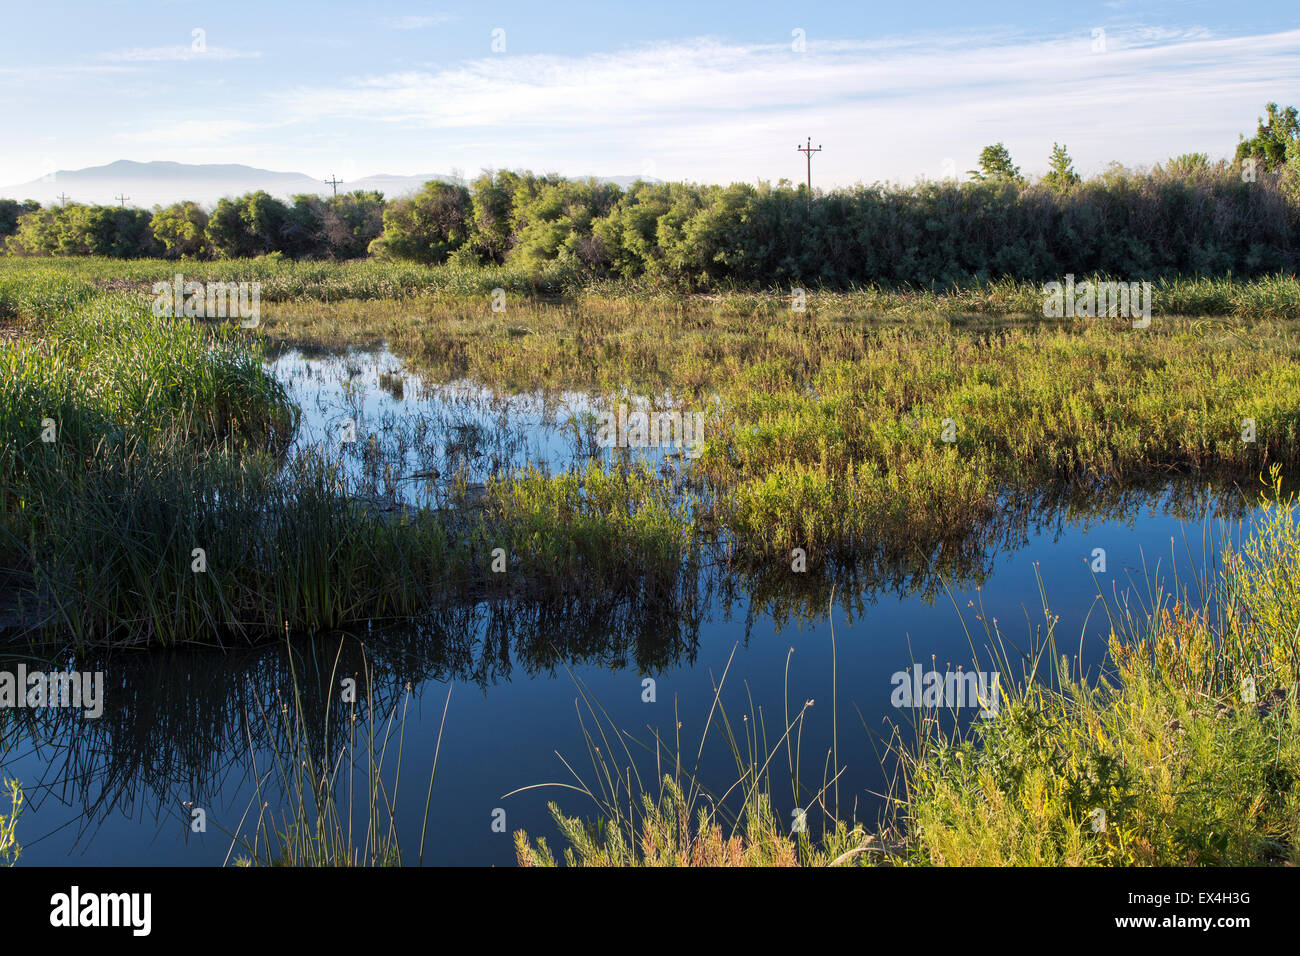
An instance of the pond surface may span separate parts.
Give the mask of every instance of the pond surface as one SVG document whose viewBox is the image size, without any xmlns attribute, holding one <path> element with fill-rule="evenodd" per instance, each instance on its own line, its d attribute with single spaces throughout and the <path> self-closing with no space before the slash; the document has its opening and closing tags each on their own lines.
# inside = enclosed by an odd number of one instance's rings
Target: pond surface
<svg viewBox="0 0 1300 956">
<path fill-rule="evenodd" d="M 1007 502 L 995 526 L 968 543 L 913 566 L 881 566 L 837 580 L 833 614 L 829 581 L 743 578 L 711 565 L 669 602 L 596 594 L 555 606 L 510 599 L 463 607 L 410 627 L 341 635 L 241 652 L 117 653 L 77 664 L 105 674 L 105 710 L 98 720 L 67 711 L 12 711 L 4 724 L 0 776 L 21 780 L 28 802 L 17 831 L 25 864 L 111 864 L 220 865 L 229 855 L 233 830 L 249 836 L 257 803 L 281 806 L 274 754 L 285 749 L 284 706 L 298 688 L 312 749 L 336 756 L 349 734 L 344 707 L 336 704 L 340 677 L 355 675 L 374 694 L 367 724 L 390 736 L 383 776 L 391 784 L 399 771 L 395 818 L 407 863 L 417 862 L 429 777 L 446 708 L 424 853 L 425 864 L 513 864 L 512 833 L 520 828 L 562 847 L 545 805 L 555 799 L 569 815 L 595 815 L 597 807 L 572 789 L 518 789 L 548 782 L 576 783 L 565 761 L 593 788 L 596 779 L 583 730 L 595 731 L 577 682 L 642 749 L 628 741 L 647 785 L 657 777 L 654 736 L 661 738 L 659 772 L 670 769 L 679 732 L 685 769 L 694 769 L 709 713 L 715 721 L 698 761 L 698 778 L 718 794 L 739 776 L 713 706 L 716 682 L 727 673 L 720 701 L 738 738 L 758 727 L 759 746 L 774 749 L 790 715 L 810 700 L 799 752 L 803 790 L 796 804 L 785 746 L 773 763 L 773 794 L 785 819 L 838 768 L 839 811 L 874 824 L 893 769 L 884 749 L 894 725 L 906 731 L 916 712 L 895 706 L 898 673 L 918 664 L 928 671 L 996 670 L 985 625 L 995 622 L 1016 673 L 1044 634 L 1043 592 L 1055 618 L 1056 647 L 1096 675 L 1109 627 L 1099 596 L 1139 611 L 1155 600 L 1148 581 L 1192 588 L 1216 567 L 1219 527 L 1209 496 L 1184 487 L 1129 493 L 1085 513 L 1065 501 Z M 297 443 L 335 445 L 373 496 L 438 508 L 452 483 L 481 484 L 490 475 L 530 464 L 552 472 L 623 452 L 594 446 L 593 415 L 605 404 L 582 394 L 500 396 L 468 383 L 427 387 L 388 352 L 313 357 L 290 351 L 274 360 L 274 369 L 304 411 Z M 681 466 L 675 450 L 637 450 L 657 469 Z M 191 832 L 192 806 L 207 813 L 207 832 Z M 0 669 L 13 669 L 22 657 L 0 655 Z M 957 719 L 977 719 L 981 708 L 970 705 Z M 1256 512 L 1229 513 L 1233 528 Z M 1098 549 L 1104 549 L 1106 569 L 1094 572 Z"/>
</svg>

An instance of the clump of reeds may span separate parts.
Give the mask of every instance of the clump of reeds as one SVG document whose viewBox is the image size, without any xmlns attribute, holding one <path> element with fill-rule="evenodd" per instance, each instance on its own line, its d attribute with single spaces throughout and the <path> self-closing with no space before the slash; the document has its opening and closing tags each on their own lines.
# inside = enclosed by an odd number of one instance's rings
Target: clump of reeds
<svg viewBox="0 0 1300 956">
<path fill-rule="evenodd" d="M 302 866 L 325 867 L 398 866 L 404 862 L 396 822 L 410 686 L 402 697 L 400 718 L 396 702 L 385 715 L 375 704 L 371 669 L 365 667 L 360 683 L 365 693 L 352 697 L 345 715 L 346 740 L 336 740 L 330 733 L 330 712 L 338 683 L 337 660 L 326 684 L 324 714 L 319 724 L 312 720 L 294 671 L 291 696 L 270 712 L 263 708 L 257 715 L 270 738 L 281 742 L 273 749 L 271 769 L 260 771 L 251 735 L 248 740 L 257 784 L 249 807 L 233 832 L 227 859 L 240 866 Z M 417 862 L 422 864 L 430 805 L 451 689 L 450 684 L 432 760 Z M 387 781 L 389 747 L 397 735 L 391 785 Z M 250 835 L 242 833 L 250 812 L 256 820 Z M 265 788 L 273 781 L 278 790 L 273 796 Z M 271 795 L 281 804 L 278 813 L 270 801 Z"/>
<path fill-rule="evenodd" d="M 738 725 L 729 717 L 723 695 L 731 659 L 716 685 L 713 701 L 694 757 L 682 749 L 681 722 L 676 720 L 672 739 L 663 739 L 656 730 L 650 741 L 640 741 L 619 727 L 578 678 L 574 677 L 580 697 L 579 715 L 592 770 L 586 778 L 561 757 L 574 782 L 532 785 L 514 793 L 550 786 L 578 792 L 595 806 L 595 818 L 566 815 L 554 801 L 547 805 L 566 844 L 561 858 L 569 866 L 831 866 L 883 861 L 895 851 L 890 841 L 840 816 L 838 780 L 843 772 L 836 747 L 827 753 L 820 786 L 809 786 L 802 778 L 803 726 L 814 701 L 806 701 L 792 713 L 787 690 L 783 719 L 774 726 L 771 740 L 763 711 L 748 700 L 749 710 Z M 699 774 L 700 760 L 715 728 L 736 763 L 737 777 L 726 789 L 712 790 Z M 558 860 L 543 836 L 534 841 L 522 830 L 515 833 L 516 859 L 521 866 L 554 866 Z M 773 808 L 774 771 L 787 768 L 793 808 L 789 827 Z"/>
</svg>

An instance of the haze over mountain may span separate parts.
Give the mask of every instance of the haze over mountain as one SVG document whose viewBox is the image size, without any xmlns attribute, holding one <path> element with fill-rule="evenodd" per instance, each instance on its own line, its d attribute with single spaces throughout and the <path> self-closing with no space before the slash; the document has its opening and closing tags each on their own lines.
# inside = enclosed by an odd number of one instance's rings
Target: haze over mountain
<svg viewBox="0 0 1300 956">
<path fill-rule="evenodd" d="M 120 160 L 106 165 L 76 170 L 56 170 L 32 182 L 0 187 L 0 198 L 37 200 L 44 206 L 58 204 L 63 194 L 70 201 L 91 204 L 117 204 L 119 195 L 127 196 L 126 205 L 146 208 L 190 199 L 211 208 L 220 198 L 260 190 L 282 199 L 299 193 L 332 195 L 333 186 L 300 172 L 280 172 L 236 164 L 189 164 L 162 161 L 144 162 Z M 337 184 L 340 193 L 356 190 L 380 190 L 389 200 L 409 195 L 431 180 L 460 183 L 465 181 L 449 174 L 434 173 L 419 175 L 377 174 Z M 624 187 L 644 176 L 595 177 Z"/>
</svg>

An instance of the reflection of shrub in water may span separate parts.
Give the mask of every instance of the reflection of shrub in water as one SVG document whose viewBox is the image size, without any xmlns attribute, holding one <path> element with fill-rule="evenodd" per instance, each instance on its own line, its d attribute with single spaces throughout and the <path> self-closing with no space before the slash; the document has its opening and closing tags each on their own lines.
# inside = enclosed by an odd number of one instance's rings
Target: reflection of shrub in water
<svg viewBox="0 0 1300 956">
<path fill-rule="evenodd" d="M 379 387 L 392 396 L 395 401 L 402 401 L 405 395 L 404 386 L 404 377 L 399 373 L 391 373 L 381 372 L 378 377 L 378 383 Z"/>
<path fill-rule="evenodd" d="M 693 590 L 691 577 L 683 575 L 677 594 L 645 593 L 632 586 L 559 600 L 509 598 L 434 606 L 416 621 L 334 637 L 301 637 L 253 649 L 179 648 L 165 655 L 89 654 L 83 666 L 106 671 L 105 714 L 91 722 L 57 709 L 12 711 L 9 734 L 45 742 L 50 770 L 46 783 L 60 788 L 65 800 L 80 804 L 86 829 L 115 813 L 132 814 L 138 798 L 157 816 L 176 812 L 181 801 L 212 807 L 232 778 L 253 773 L 246 759 L 249 742 L 258 753 L 286 753 L 296 747 L 317 762 L 349 733 L 349 715 L 336 703 L 340 677 L 356 678 L 362 718 L 391 709 L 409 686 L 417 699 L 429 682 L 466 682 L 486 689 L 513 677 L 516 666 L 529 676 L 552 673 L 560 666 L 594 664 L 612 669 L 635 668 L 638 673 L 657 672 L 695 660 L 704 599 Z M 289 698 L 305 732 L 297 745 L 279 722 L 251 719 L 263 711 L 276 711 Z"/>
</svg>

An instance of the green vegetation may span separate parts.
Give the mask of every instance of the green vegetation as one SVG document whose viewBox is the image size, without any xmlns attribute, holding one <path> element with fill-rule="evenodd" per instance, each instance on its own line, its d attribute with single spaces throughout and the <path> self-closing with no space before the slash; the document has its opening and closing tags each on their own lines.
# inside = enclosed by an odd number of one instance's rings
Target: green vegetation
<svg viewBox="0 0 1300 956">
<path fill-rule="evenodd" d="M 10 803 L 10 814 L 0 816 L 0 861 L 12 866 L 21 854 L 21 848 L 17 843 L 16 828 L 23 804 L 23 792 L 18 782 L 14 780 L 5 780 L 5 787 Z"/>
<path fill-rule="evenodd" d="M 1048 184 L 1059 189 L 1065 189 L 1080 182 L 1082 178 L 1074 171 L 1072 161 L 1065 147 L 1059 144 L 1054 143 L 1050 161 L 1049 171 L 1043 181 Z"/>
<path fill-rule="evenodd" d="M 588 698 L 584 729 L 593 758 L 594 783 L 555 784 L 581 793 L 598 806 L 594 821 L 568 816 L 551 804 L 570 865 L 813 865 L 840 864 L 1028 866 L 1058 865 L 1294 865 L 1300 861 L 1300 503 L 1294 497 L 1277 504 L 1240 551 L 1228 546 L 1222 573 L 1197 584 L 1205 589 L 1196 605 L 1188 593 L 1166 594 L 1153 582 L 1152 611 L 1146 618 L 1107 604 L 1113 633 L 1101 678 L 1087 682 L 1061 653 L 1050 608 L 1027 650 L 1008 655 L 1005 635 L 986 621 L 985 634 L 1002 677 L 1021 671 L 1019 684 L 1003 681 L 999 716 L 961 730 L 941 731 L 952 715 L 922 709 L 910 739 L 898 727 L 888 749 L 898 760 L 902 786 L 892 796 L 882 827 L 871 833 L 830 806 L 828 781 L 810 791 L 798 782 L 798 756 L 789 752 L 812 701 L 779 726 L 773 746 L 751 699 L 744 730 L 733 732 L 718 691 L 705 734 L 716 725 L 737 758 L 738 780 L 722 794 L 706 790 L 683 766 L 682 748 L 657 738 L 644 744 L 617 730 Z M 773 770 L 789 766 L 795 804 L 806 809 L 809 831 L 792 833 L 771 810 Z M 653 791 L 642 784 L 633 750 L 638 744 L 659 765 L 666 757 L 675 767 Z M 515 842 L 520 865 L 553 865 L 554 851 L 520 831 Z M 840 771 L 828 758 L 828 777 Z"/>
<path fill-rule="evenodd" d="M 786 325 L 801 316 L 792 312 L 792 287 L 741 288 L 728 285 L 706 294 L 686 295 L 644 279 L 583 282 L 580 273 L 551 262 L 538 273 L 512 266 L 468 266 L 453 264 L 429 268 L 407 263 L 364 261 L 336 263 L 297 261 L 270 256 L 252 259 L 209 262 L 88 258 L 61 260 L 0 258 L 0 318 L 14 315 L 19 301 L 32 302 L 32 284 L 79 302 L 97 291 L 132 291 L 146 297 L 155 282 L 171 281 L 179 271 L 187 281 L 260 282 L 262 304 L 278 305 L 263 318 L 271 336 L 291 344 L 330 346 L 370 341 L 377 335 L 443 334 L 450 319 L 493 319 L 502 326 L 574 324 L 559 305 L 588 311 L 604 319 L 630 324 L 637 313 L 668 323 L 706 323 L 706 330 L 739 324 L 747 315 Z M 811 316 L 907 321 L 937 317 L 958 321 L 976 318 L 1043 320 L 1043 283 L 1005 279 L 939 288 L 867 285 L 851 290 L 805 288 L 806 313 Z M 1153 280 L 1153 315 L 1253 319 L 1300 319 L 1300 278 L 1279 273 L 1250 279 L 1174 278 Z M 490 313 L 494 289 L 506 292 L 506 313 Z M 1115 277 L 1075 272 L 1076 282 L 1102 282 Z"/>
<path fill-rule="evenodd" d="M 471 194 L 463 187 L 434 181 L 428 183 L 413 197 L 392 202 L 383 212 L 383 235 L 370 243 L 370 251 L 380 258 L 389 257 L 428 265 L 445 261 L 468 240 L 470 229 Z"/>
<path fill-rule="evenodd" d="M 716 685 L 712 703 L 695 755 L 683 750 L 679 722 L 674 739 L 640 741 L 618 728 L 582 682 L 575 677 L 581 703 L 579 713 L 593 772 L 585 779 L 567 759 L 561 758 L 575 783 L 537 784 L 504 796 L 549 786 L 578 792 L 598 808 L 594 822 L 564 815 L 554 801 L 547 805 L 566 843 L 562 861 L 571 866 L 820 866 L 863 863 L 893 850 L 888 839 L 837 819 L 839 766 L 829 762 L 818 789 L 806 788 L 800 778 L 804 723 L 814 702 L 806 701 L 791 714 L 790 700 L 784 701 L 784 722 L 774 725 L 771 740 L 761 708 L 755 712 L 751 698 L 746 718 L 737 726 L 729 716 L 723 695 L 731 665 L 730 659 Z M 698 775 L 700 758 L 714 729 L 735 760 L 737 779 L 723 791 L 713 790 Z M 783 766 L 789 767 L 791 791 L 800 810 L 788 828 L 773 811 L 773 773 Z M 516 858 L 520 866 L 555 866 L 557 861 L 544 836 L 533 843 L 525 831 L 515 832 Z M 655 790 L 643 783 L 642 763 L 633 752 L 653 754 Z M 822 833 L 814 836 L 819 821 Z"/>
<path fill-rule="evenodd" d="M 134 645 L 257 640 L 418 615 L 439 600 L 470 598 L 484 589 L 493 552 L 503 549 L 515 582 L 552 582 L 560 592 L 582 587 L 617 592 L 636 586 L 651 596 L 673 586 L 688 548 L 683 504 L 649 473 L 591 470 L 548 479 L 534 473 L 498 476 L 481 500 L 459 487 L 444 511 L 395 509 L 370 498 L 329 449 L 305 449 L 285 460 L 283 450 L 297 420 L 281 386 L 263 369 L 259 351 L 227 330 L 208 331 L 184 320 L 155 318 L 141 301 L 68 282 L 6 283 L 0 291 L 13 313 L 36 327 L 0 350 L 0 429 L 5 457 L 0 462 L 0 559 L 18 580 L 30 627 L 80 647 L 95 644 Z"/>
<path fill-rule="evenodd" d="M 101 256 L 119 258 L 134 258 L 155 254 L 158 250 L 158 244 L 151 229 L 151 215 L 148 211 L 110 206 L 92 206 L 74 203 L 62 207 L 41 209 L 24 214 L 18 221 L 14 233 L 6 240 L 6 251 L 18 255 Z"/>
<path fill-rule="evenodd" d="M 977 169 L 968 172 L 978 182 L 994 181 L 999 180 L 1015 183 L 1024 183 L 1018 167 L 1014 165 L 1009 152 L 1001 142 L 985 147 L 981 152 Z M 1069 162 L 1062 148 L 1054 145 L 1053 160 L 1053 172 L 1064 157 L 1066 167 Z"/>
<path fill-rule="evenodd" d="M 704 454 L 680 475 L 617 460 L 549 476 L 532 470 L 496 476 L 477 498 L 461 487 L 444 511 L 381 508 L 324 448 L 282 457 L 296 417 L 252 345 L 233 330 L 152 317 L 145 298 L 24 265 L 1 274 L 0 304 L 27 331 L 3 350 L 5 566 L 20 570 L 37 629 L 82 647 L 255 640 L 410 617 L 520 583 L 553 599 L 630 588 L 653 602 L 693 578 L 698 549 L 726 541 L 734 562 L 787 566 L 790 548 L 806 548 L 812 561 L 863 560 L 894 546 L 929 554 L 934 542 L 975 535 L 1005 495 L 1060 484 L 1099 489 L 1173 472 L 1251 474 L 1294 458 L 1300 421 L 1300 349 L 1289 321 L 1261 316 L 1229 323 L 1166 318 L 1141 331 L 1107 318 L 994 329 L 938 296 L 906 325 L 854 312 L 859 302 L 909 308 L 886 293 L 814 294 L 800 314 L 781 296 L 740 294 L 686 301 L 632 293 L 529 301 L 503 317 L 453 294 L 403 303 L 308 305 L 321 292 L 287 263 L 252 264 L 285 283 L 304 282 L 266 324 L 355 322 L 393 337 L 420 366 L 506 385 L 595 387 L 611 402 L 633 383 L 709 410 Z M 1276 506 L 1260 533 L 1229 554 L 1221 580 L 1195 612 L 1184 594 L 1142 623 L 1112 609 L 1111 666 L 1101 682 L 1087 682 L 1060 663 L 1052 625 L 998 720 L 947 736 L 928 723 L 912 751 L 899 751 L 905 785 L 883 830 L 847 820 L 832 798 L 836 766 L 810 789 L 799 781 L 794 747 L 808 708 L 787 715 L 771 736 L 754 721 L 733 728 L 719 696 L 717 729 L 737 759 L 737 785 L 716 793 L 686 772 L 681 750 L 642 780 L 615 767 L 617 728 L 603 727 L 596 774 L 576 787 L 599 805 L 597 824 L 553 810 L 572 864 L 1153 864 L 1294 862 L 1300 803 L 1297 707 L 1300 546 L 1295 500 Z M 302 726 L 283 728 L 300 749 L 278 769 L 290 804 L 237 841 L 246 862 L 346 865 L 396 863 L 393 794 L 379 782 L 388 737 L 364 738 L 365 836 L 347 831 L 337 756 L 308 752 Z M 1295 302 L 1292 279 L 1168 284 L 1186 302 Z M 771 770 L 788 764 L 811 830 L 792 835 L 774 807 Z M 1030 290 L 1011 282 L 970 292 L 962 304 L 1013 301 Z M 518 860 L 531 866 L 556 862 L 550 847 L 518 834 Z M 499 586 L 487 571 L 499 546 L 516 574 Z M 373 266 L 338 268 L 345 281 L 375 281 Z M 1255 442 L 1241 441 L 1243 419 L 1255 419 Z M 40 441 L 48 418 L 57 440 Z"/>
<path fill-rule="evenodd" d="M 549 476 L 531 470 L 498 473 L 480 490 L 454 488 L 440 510 L 382 503 L 328 448 L 309 448 L 281 460 L 296 414 L 239 330 L 152 317 L 146 296 L 97 292 L 97 284 L 24 264 L 0 271 L 0 308 L 38 330 L 5 346 L 1 367 L 6 565 L 20 570 L 41 626 L 84 644 L 248 640 L 416 616 L 440 600 L 468 598 L 494 586 L 488 568 L 501 548 L 515 581 L 556 596 L 602 587 L 671 594 L 701 548 L 722 548 L 731 566 L 788 567 L 797 548 L 813 567 L 896 560 L 975 536 L 1010 496 L 1024 499 L 1050 487 L 1075 495 L 1192 473 L 1232 481 L 1296 459 L 1300 433 L 1300 347 L 1288 321 L 1159 319 L 1147 330 L 1110 318 L 992 328 L 977 316 L 1041 302 L 1025 285 L 1005 281 L 954 296 L 814 293 L 800 313 L 778 294 L 683 299 L 667 295 L 578 293 L 559 302 L 531 299 L 495 314 L 483 299 L 452 294 L 421 300 L 308 305 L 338 288 L 373 282 L 376 294 L 403 281 L 381 265 L 319 266 L 244 263 L 293 300 L 274 307 L 265 327 L 270 337 L 347 344 L 382 338 L 437 381 L 468 377 L 504 389 L 582 388 L 607 408 L 635 393 L 705 418 L 702 454 L 665 471 L 618 457 Z M 1282 278 L 1243 283 L 1208 280 L 1165 284 L 1158 292 L 1193 309 L 1234 301 L 1244 314 L 1300 314 L 1300 285 Z M 148 283 L 147 263 L 132 263 L 105 280 Z M 374 463 L 391 453 L 375 437 L 365 454 Z M 447 281 L 485 281 L 453 266 Z"/>
<path fill-rule="evenodd" d="M 509 267 L 529 282 L 551 287 L 556 274 L 577 285 L 603 280 L 637 280 L 674 290 L 789 287 L 851 289 L 864 286 L 944 288 L 1009 279 L 1041 283 L 1069 274 L 1106 274 L 1130 280 L 1294 274 L 1300 262 L 1300 143 L 1295 108 L 1270 105 L 1255 137 L 1239 143 L 1235 161 L 1211 164 L 1197 153 L 1136 173 L 1116 164 L 1100 175 L 1081 181 L 1064 146 L 1054 143 L 1048 172 L 1039 182 L 1028 181 L 1001 142 L 983 148 L 970 182 L 921 182 L 910 187 L 877 183 L 816 194 L 782 183 L 714 185 L 637 182 L 628 187 L 512 171 L 486 172 L 468 185 L 432 181 L 411 197 L 388 201 L 375 191 L 327 198 L 301 194 L 286 203 L 261 191 L 219 201 L 210 213 L 189 202 L 149 211 L 72 203 L 47 209 L 0 205 L 0 237 L 10 255 L 245 259 L 269 254 L 302 260 L 372 258 L 430 265 Z"/>
<path fill-rule="evenodd" d="M 1293 105 L 1280 111 L 1276 103 L 1268 103 L 1266 107 L 1267 117 L 1259 119 L 1256 135 L 1248 140 L 1243 136 L 1237 147 L 1235 159 L 1238 163 L 1247 158 L 1255 158 L 1265 170 L 1279 170 L 1290 162 L 1294 162 L 1300 149 L 1300 116 Z"/>
<path fill-rule="evenodd" d="M 363 699 L 350 701 L 345 719 L 345 740 L 336 740 L 327 733 L 323 741 L 309 721 L 309 710 L 298 685 L 296 671 L 291 666 L 292 698 L 270 712 L 263 708 L 257 716 L 270 735 L 286 742 L 272 751 L 273 773 L 283 805 L 277 818 L 263 787 L 272 774 L 260 777 L 247 810 L 231 836 L 229 856 L 239 851 L 233 863 L 238 866 L 382 867 L 402 865 L 403 856 L 396 829 L 397 802 L 404 754 L 406 713 L 410 700 L 409 686 L 402 701 L 384 714 L 373 697 L 373 673 L 363 658 Z M 450 691 L 449 687 L 429 778 L 419 856 L 422 864 L 429 811 Z M 397 737 L 391 787 L 384 779 L 394 733 Z M 256 807 L 252 834 L 243 834 L 242 827 Z M 337 684 L 339 662 L 336 658 L 329 685 Z M 365 814 L 364 826 L 353 827 L 359 810 Z M 322 723 L 330 726 L 328 696 Z M 347 803 L 340 803 L 340 791 L 347 786 Z M 359 801 L 355 790 L 358 782 L 364 789 Z"/>
<path fill-rule="evenodd" d="M 885 331 L 863 337 L 860 356 L 834 356 L 835 347 L 808 334 L 808 352 L 828 356 L 805 373 L 793 362 L 770 361 L 735 370 L 735 381 L 721 390 L 723 409 L 697 467 L 712 486 L 726 490 L 721 519 L 750 550 L 767 555 L 802 547 L 812 556 L 827 550 L 871 553 L 892 539 L 926 540 L 972 528 L 988 517 L 1002 495 L 1051 483 L 1123 483 L 1152 475 L 1223 469 L 1239 475 L 1258 473 L 1267 462 L 1295 463 L 1300 429 L 1300 348 L 1286 333 L 1255 348 L 1228 349 L 1185 327 L 1154 336 L 1094 328 L 1073 332 L 1010 331 L 984 341 L 938 329 L 925 332 Z M 1258 428 L 1255 441 L 1242 441 L 1243 423 L 1251 419 Z"/>
<path fill-rule="evenodd" d="M 945 549 L 979 537 L 1012 502 L 1058 493 L 1087 500 L 1183 474 L 1230 483 L 1297 460 L 1300 443 L 1300 282 L 1284 274 L 1253 279 L 1171 278 L 1155 282 L 1155 321 L 1139 330 L 1126 318 L 1044 319 L 1039 285 L 1007 278 L 939 291 L 902 288 L 814 289 L 796 311 L 789 291 L 729 289 L 686 297 L 644 276 L 583 285 L 541 217 L 525 228 L 538 255 L 519 265 L 294 262 L 277 258 L 183 264 L 188 279 L 259 280 L 268 315 L 257 332 L 152 315 L 149 286 L 181 267 L 169 260 L 5 261 L 0 267 L 0 503 L 0 566 L 17 581 L 27 631 L 79 648 L 248 642 L 419 618 L 493 596 L 578 606 L 590 594 L 636 595 L 641 607 L 678 604 L 707 564 L 748 582 L 788 576 L 792 549 L 805 549 L 811 567 L 943 565 Z M 883 829 L 849 821 L 834 798 L 837 765 L 806 787 L 795 754 L 807 706 L 769 728 L 728 723 L 719 685 L 717 731 L 737 759 L 737 783 L 727 791 L 707 791 L 676 747 L 653 740 L 654 773 L 627 774 L 628 740 L 588 698 L 597 764 L 575 787 L 599 807 L 594 824 L 553 809 L 573 864 L 1186 864 L 1298 862 L 1300 727 L 1293 687 L 1300 676 L 1300 503 L 1284 498 L 1255 535 L 1232 550 L 1199 601 L 1158 598 L 1148 619 L 1111 607 L 1110 662 L 1100 682 L 1062 664 L 1050 613 L 1033 655 L 998 661 L 1001 672 L 1023 671 L 997 718 L 958 735 L 926 722 L 912 750 L 897 749 L 904 783 Z M 703 454 L 655 468 L 620 453 L 557 473 L 502 469 L 477 490 L 454 480 L 440 507 L 415 509 L 381 499 L 326 446 L 288 450 L 299 415 L 263 367 L 262 336 L 273 342 L 333 345 L 386 342 L 434 382 L 467 378 L 502 389 L 585 390 L 599 409 L 636 396 L 706 416 Z M 278 772 L 291 805 L 240 842 L 249 863 L 396 863 L 392 793 L 378 783 L 388 737 L 368 738 L 365 838 L 355 843 L 337 798 L 339 753 L 314 751 L 301 722 L 279 728 L 294 743 Z M 785 764 L 813 827 L 793 837 L 775 806 L 771 770 Z M 556 666 L 584 637 L 564 647 L 538 636 L 528 666 Z M 547 844 L 517 836 L 521 864 L 556 862 Z M 395 453 L 377 437 L 363 449 L 370 469 L 382 470 Z M 482 192 L 485 224 L 506 207 Z M 492 289 L 507 289 L 507 312 L 492 312 Z M 593 421 L 574 420 L 580 446 Z M 493 576 L 498 553 L 513 573 Z"/>
<path fill-rule="evenodd" d="M 904 812 L 918 862 L 943 865 L 1243 865 L 1300 862 L 1300 710 L 1295 692 L 1300 671 L 1300 604 L 1295 587 L 1300 566 L 1300 511 L 1294 498 L 1278 504 L 1241 552 L 1227 550 L 1225 569 L 1199 605 L 1182 595 L 1163 595 L 1154 615 L 1137 625 L 1113 608 L 1109 669 L 1100 681 L 1089 685 L 1059 662 L 1051 634 L 1041 662 L 1053 675 L 1031 683 L 969 739 L 931 739 L 910 764 L 908 804 Z"/>
<path fill-rule="evenodd" d="M 25 215 L 40 210 L 40 204 L 32 200 L 20 201 L 9 199 L 0 199 L 0 241 L 12 235 L 17 229 L 20 218 Z"/>
</svg>

